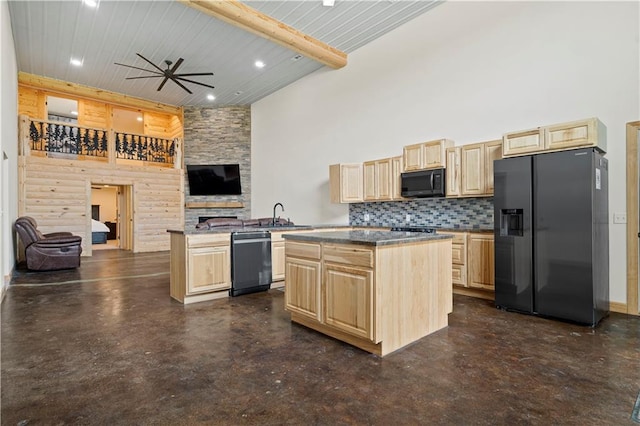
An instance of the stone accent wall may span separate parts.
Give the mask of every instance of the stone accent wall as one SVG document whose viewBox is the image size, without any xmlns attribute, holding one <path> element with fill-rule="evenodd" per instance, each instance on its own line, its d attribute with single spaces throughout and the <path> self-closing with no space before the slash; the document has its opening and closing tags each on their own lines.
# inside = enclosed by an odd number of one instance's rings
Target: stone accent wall
<svg viewBox="0 0 640 426">
<path fill-rule="evenodd" d="M 185 209 L 185 230 L 193 229 L 197 223 L 199 216 L 236 216 L 242 219 L 251 218 L 251 107 L 239 106 L 214 108 L 184 107 L 184 143 L 185 185 L 185 202 L 241 201 L 245 207 L 234 209 Z M 189 195 L 189 188 L 185 165 L 230 164 L 240 164 L 242 195 L 194 196 Z"/>
<path fill-rule="evenodd" d="M 427 198 L 404 201 L 365 203 L 353 203 L 349 205 L 349 223 L 353 226 L 367 225 L 372 226 L 393 226 L 397 225 L 446 227 L 450 228 L 459 226 L 468 227 L 493 227 L 493 198 L 484 198 Z M 366 212 L 369 216 L 369 221 L 365 223 L 364 216 Z M 407 213 L 411 216 L 410 222 L 406 222 Z"/>
</svg>

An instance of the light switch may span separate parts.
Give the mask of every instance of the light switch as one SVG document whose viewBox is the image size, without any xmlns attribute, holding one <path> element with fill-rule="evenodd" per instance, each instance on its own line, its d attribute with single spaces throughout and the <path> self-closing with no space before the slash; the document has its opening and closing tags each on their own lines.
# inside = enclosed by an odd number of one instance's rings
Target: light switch
<svg viewBox="0 0 640 426">
<path fill-rule="evenodd" d="M 617 224 L 626 224 L 627 222 L 627 220 L 626 213 L 614 213 L 613 218 L 613 222 Z"/>
</svg>

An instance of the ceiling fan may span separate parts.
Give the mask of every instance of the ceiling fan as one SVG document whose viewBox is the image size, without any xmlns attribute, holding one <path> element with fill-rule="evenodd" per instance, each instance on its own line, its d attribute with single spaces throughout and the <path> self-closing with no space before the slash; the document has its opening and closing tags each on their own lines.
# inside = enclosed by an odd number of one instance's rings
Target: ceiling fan
<svg viewBox="0 0 640 426">
<path fill-rule="evenodd" d="M 126 79 L 162 78 L 164 78 L 156 91 L 160 91 L 168 80 L 171 80 L 190 94 L 193 92 L 180 82 L 181 81 L 191 83 L 211 88 L 215 88 L 213 86 L 185 78 L 183 77 L 204 76 L 215 75 L 212 73 L 192 73 L 176 74 L 176 71 L 183 61 L 183 58 L 179 58 L 172 68 L 171 66 L 173 62 L 168 60 L 164 61 L 167 67 L 164 70 L 137 52 L 136 55 L 153 66 L 157 71 L 119 63 L 114 64 L 153 73 L 153 75 L 134 77 L 127 77 Z"/>
</svg>

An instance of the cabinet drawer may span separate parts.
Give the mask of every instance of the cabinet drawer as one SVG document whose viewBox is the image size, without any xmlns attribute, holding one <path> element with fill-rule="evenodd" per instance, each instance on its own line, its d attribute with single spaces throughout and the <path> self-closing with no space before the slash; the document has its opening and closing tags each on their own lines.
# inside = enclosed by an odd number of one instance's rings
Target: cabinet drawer
<svg viewBox="0 0 640 426">
<path fill-rule="evenodd" d="M 230 245 L 230 233 L 221 233 L 219 234 L 213 234 L 191 235 L 187 235 L 187 247 L 190 248 L 213 247 L 216 246 Z"/>
<path fill-rule="evenodd" d="M 448 232 L 444 231 L 441 233 L 453 236 L 453 241 L 452 239 L 453 244 L 465 244 L 466 242 L 466 233 L 460 232 Z"/>
<path fill-rule="evenodd" d="M 467 287 L 467 271 L 466 266 L 453 264 L 452 267 L 452 283 L 458 285 L 462 286 Z"/>
<path fill-rule="evenodd" d="M 466 263 L 466 248 L 465 244 L 461 244 L 453 242 L 452 247 L 452 263 L 461 265 L 465 265 Z"/>
<path fill-rule="evenodd" d="M 321 249 L 320 244 L 316 243 L 308 243 L 293 241 L 287 241 L 285 245 L 285 255 L 290 256 L 306 258 L 319 260 L 321 256 Z"/>
<path fill-rule="evenodd" d="M 373 250 L 369 249 L 365 249 L 352 245 L 341 245 L 325 244 L 323 250 L 323 258 L 325 261 L 345 264 L 356 266 L 373 267 Z"/>
<path fill-rule="evenodd" d="M 530 130 L 508 133 L 503 136 L 503 157 L 522 155 L 538 152 L 544 150 L 545 146 L 543 129 L 538 128 Z"/>
</svg>

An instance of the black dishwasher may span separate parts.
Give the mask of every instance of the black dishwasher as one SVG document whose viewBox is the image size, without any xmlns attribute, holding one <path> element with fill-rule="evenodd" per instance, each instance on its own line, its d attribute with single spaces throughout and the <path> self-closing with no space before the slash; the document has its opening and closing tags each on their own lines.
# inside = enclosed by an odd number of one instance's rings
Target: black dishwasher
<svg viewBox="0 0 640 426">
<path fill-rule="evenodd" d="M 230 296 L 234 296 L 268 290 L 270 286 L 272 279 L 271 239 L 270 232 L 266 231 L 251 231 L 247 232 L 235 232 L 231 233 L 231 275 L 232 285 L 229 292 Z"/>
</svg>

